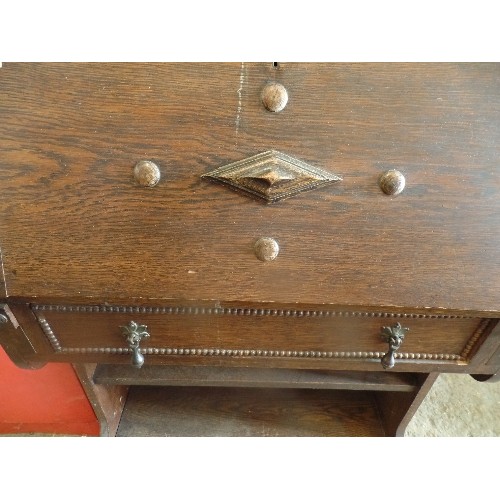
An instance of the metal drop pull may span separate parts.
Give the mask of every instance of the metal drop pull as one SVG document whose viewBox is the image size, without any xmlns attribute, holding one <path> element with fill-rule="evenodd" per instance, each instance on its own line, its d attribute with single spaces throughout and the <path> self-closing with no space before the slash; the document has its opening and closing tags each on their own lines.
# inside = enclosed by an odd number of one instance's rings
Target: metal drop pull
<svg viewBox="0 0 500 500">
<path fill-rule="evenodd" d="M 130 321 L 127 326 L 122 326 L 122 333 L 125 337 L 129 347 L 132 352 L 132 365 L 139 368 L 143 365 L 145 360 L 143 355 L 140 351 L 140 343 L 142 339 L 150 337 L 149 333 L 146 325 L 140 325 L 133 321 Z"/>
<path fill-rule="evenodd" d="M 381 362 L 384 369 L 389 369 L 394 367 L 395 363 L 395 353 L 401 345 L 404 339 L 405 335 L 410 329 L 402 327 L 400 323 L 396 323 L 395 325 L 389 327 L 384 325 L 381 329 L 381 336 L 383 340 L 389 344 L 389 351 L 382 357 Z"/>
</svg>

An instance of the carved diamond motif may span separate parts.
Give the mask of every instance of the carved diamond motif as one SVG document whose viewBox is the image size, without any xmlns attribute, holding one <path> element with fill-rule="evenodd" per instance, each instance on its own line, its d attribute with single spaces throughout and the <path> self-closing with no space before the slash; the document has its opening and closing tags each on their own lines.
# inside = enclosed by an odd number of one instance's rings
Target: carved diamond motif
<svg viewBox="0 0 500 500">
<path fill-rule="evenodd" d="M 264 200 L 268 203 L 273 203 L 295 195 L 303 191 L 314 189 L 323 186 L 328 183 L 342 180 L 342 178 L 287 155 L 276 151 L 268 151 L 227 165 L 202 175 L 202 177 L 222 183 L 253 196 Z"/>
</svg>

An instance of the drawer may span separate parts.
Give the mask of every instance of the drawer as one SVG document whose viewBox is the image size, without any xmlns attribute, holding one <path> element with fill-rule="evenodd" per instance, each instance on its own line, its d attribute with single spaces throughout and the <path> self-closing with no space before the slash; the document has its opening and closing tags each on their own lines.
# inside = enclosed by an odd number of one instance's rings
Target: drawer
<svg viewBox="0 0 500 500">
<path fill-rule="evenodd" d="M 381 359 L 390 350 L 388 339 L 383 339 L 381 334 L 383 327 L 395 327 L 398 323 L 406 330 L 400 347 L 394 350 L 396 368 L 409 363 L 444 363 L 465 364 L 487 330 L 491 320 L 472 317 L 326 309 L 265 308 L 261 305 L 249 306 L 201 304 L 197 306 L 175 305 L 163 306 L 43 305 L 31 305 L 52 352 L 51 359 L 89 360 L 131 364 L 133 351 L 124 334 L 124 328 L 133 322 L 149 333 L 137 346 L 148 364 L 164 363 L 227 364 L 274 366 L 332 367 L 347 361 L 363 363 L 371 369 L 381 366 Z"/>
</svg>

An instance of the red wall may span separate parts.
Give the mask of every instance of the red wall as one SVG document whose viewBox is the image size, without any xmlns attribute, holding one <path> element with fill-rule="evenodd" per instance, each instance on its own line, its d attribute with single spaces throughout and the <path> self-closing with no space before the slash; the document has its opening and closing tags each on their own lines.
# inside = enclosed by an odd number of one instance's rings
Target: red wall
<svg viewBox="0 0 500 500">
<path fill-rule="evenodd" d="M 31 433 L 77 435 L 95 436 L 99 435 L 99 423 L 82 387 L 71 365 L 59 363 L 50 363 L 38 370 L 27 370 L 21 369 L 14 365 L 0 346 L 0 434 L 10 434 Z"/>
</svg>

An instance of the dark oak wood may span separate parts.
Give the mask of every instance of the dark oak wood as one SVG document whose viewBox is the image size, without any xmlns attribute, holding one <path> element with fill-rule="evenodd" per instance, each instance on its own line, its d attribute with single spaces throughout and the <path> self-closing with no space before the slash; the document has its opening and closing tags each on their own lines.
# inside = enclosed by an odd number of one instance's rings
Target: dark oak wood
<svg viewBox="0 0 500 500">
<path fill-rule="evenodd" d="M 0 304 L 0 314 L 8 320 L 0 323 L 0 344 L 8 355 L 14 362 L 18 366 L 27 369 L 41 368 L 45 363 L 43 359 L 37 358 L 35 348 L 19 322 L 11 306 L 4 304 Z M 23 310 L 28 311 L 25 307 Z"/>
<path fill-rule="evenodd" d="M 173 386 L 245 387 L 294 388 L 353 390 L 377 390 L 407 392 L 413 392 L 416 387 L 416 379 L 412 374 L 390 373 L 352 372 L 340 372 L 313 370 L 259 369 L 188 366 L 144 366 L 139 370 L 133 367 L 118 365 L 106 365 L 102 364 L 97 366 L 93 377 L 94 383 L 108 385 L 150 385 Z"/>
<path fill-rule="evenodd" d="M 100 425 L 100 435 L 103 437 L 115 436 L 119 425 L 123 409 L 127 399 L 128 387 L 121 385 L 99 385 L 95 384 L 93 378 L 96 368 L 96 364 L 74 364 L 74 368 L 80 380 L 90 402 L 93 408 Z"/>
<path fill-rule="evenodd" d="M 468 355 L 467 344 L 478 340 L 486 323 L 478 318 L 420 317 L 394 317 L 381 313 L 321 311 L 284 310 L 273 304 L 277 309 L 266 310 L 255 307 L 251 309 L 202 307 L 152 307 L 148 309 L 132 308 L 114 312 L 114 308 L 88 308 L 84 311 L 74 307 L 40 307 L 34 311 L 57 353 L 79 356 L 86 349 L 98 354 L 115 349 L 127 350 L 128 345 L 123 336 L 121 327 L 133 321 L 147 326 L 150 337 L 141 341 L 141 347 L 152 350 L 148 362 L 155 363 L 170 350 L 194 350 L 200 358 L 218 350 L 250 351 L 246 355 L 264 356 L 271 351 L 275 354 L 269 356 L 303 357 L 300 353 L 307 353 L 306 357 L 320 357 L 324 351 L 324 357 L 339 359 L 346 357 L 365 359 L 379 359 L 388 349 L 388 344 L 380 337 L 381 327 L 392 325 L 399 321 L 410 330 L 406 337 L 400 353 L 418 359 L 434 359 L 465 361 Z M 81 328 L 85 327 L 85 336 L 81 335 Z M 455 332 L 453 336 L 446 334 L 451 330 Z M 160 353 L 154 349 L 164 349 Z"/>
<path fill-rule="evenodd" d="M 472 372 L 474 366 L 488 365 L 493 366 L 500 367 L 500 358 L 496 354 L 500 348 L 500 322 L 495 320 L 490 323 L 485 331 L 485 335 L 482 335 L 480 340 L 471 352 L 473 361 L 471 368 Z"/>
<path fill-rule="evenodd" d="M 296 435 L 400 435 L 439 372 L 468 373 L 483 379 L 500 372 L 500 285 L 497 270 L 500 259 L 500 65 L 496 63 L 342 64 L 283 63 L 278 67 L 265 63 L 179 64 L 6 63 L 0 70 L 0 296 L 14 316 L 0 340 L 14 361 L 23 367 L 46 361 L 73 362 L 101 423 L 102 434 L 114 435 L 122 411 L 127 384 L 133 385 L 122 433 L 167 433 L 214 432 L 216 421 L 222 434 Z M 215 169 L 273 149 L 343 179 L 269 205 L 201 176 Z M 147 325 L 151 337 L 141 340 L 145 369 L 130 375 L 131 352 L 120 330 L 132 320 Z M 409 329 L 390 374 L 379 363 L 389 345 L 380 338 L 380 329 L 398 322 Z M 287 106 L 276 114 L 262 105 L 262 89 L 271 82 L 282 84 L 288 95 Z M 405 188 L 398 196 L 385 195 L 378 183 L 382 172 L 397 170 L 405 177 Z M 272 238 L 280 249 L 277 258 L 265 262 L 256 257 L 255 244 L 261 238 Z M 135 386 L 139 384 L 255 385 L 261 388 L 168 388 Z M 269 173 L 255 171 L 250 178 L 285 183 L 291 179 L 277 167 Z M 281 387 L 334 387 L 355 392 L 261 389 L 270 384 Z M 146 159 L 158 166 L 160 180 L 155 169 L 134 177 L 134 166 Z M 255 410 L 263 417 L 246 419 Z M 109 368 L 96 363 L 123 365 Z"/>
<path fill-rule="evenodd" d="M 6 64 L 0 70 L 0 134 L 2 190 L 0 231 L 8 295 L 65 297 L 69 294 L 106 299 L 117 297 L 183 298 L 348 304 L 412 307 L 435 307 L 499 312 L 500 286 L 494 269 L 500 257 L 500 179 L 496 162 L 500 152 L 500 66 L 494 63 L 366 64 L 283 64 L 278 72 L 269 64 L 180 64 Z M 211 169 L 274 148 L 344 177 L 340 183 L 267 206 L 199 178 Z M 262 88 L 270 80 L 277 80 L 287 88 L 290 102 L 281 113 L 268 113 L 259 101 Z M 161 168 L 162 180 L 155 188 L 145 189 L 133 183 L 132 167 L 141 159 L 153 159 Z M 406 175 L 407 187 L 399 197 L 384 196 L 377 184 L 379 174 L 394 167 Z M 251 247 L 262 236 L 276 237 L 281 247 L 280 257 L 271 263 L 257 262 Z"/>
<path fill-rule="evenodd" d="M 143 342 L 146 364 L 164 364 L 261 367 L 382 371 L 380 360 L 388 346 L 380 337 L 380 327 L 399 321 L 411 326 L 407 339 L 398 353 L 395 371 L 424 372 L 428 371 L 485 374 L 494 374 L 497 370 L 498 362 L 483 363 L 495 347 L 497 340 L 484 342 L 497 323 L 497 319 L 489 320 L 442 314 L 392 313 L 379 313 L 368 307 L 366 312 L 352 310 L 342 311 L 326 308 L 296 309 L 289 306 L 285 309 L 263 309 L 247 303 L 245 308 L 234 302 L 223 308 L 213 303 L 193 304 L 171 303 L 162 307 L 146 306 L 33 305 L 34 313 L 26 309 L 26 304 L 13 302 L 13 307 L 19 312 L 30 332 L 29 338 L 37 345 L 37 359 L 49 361 L 66 361 L 74 363 L 131 363 L 131 357 L 120 327 L 132 320 L 160 326 L 153 329 L 154 335 Z M 448 334 L 451 328 L 456 336 L 460 330 L 465 337 L 460 348 L 450 354 L 440 348 L 456 341 Z M 282 345 L 274 345 L 275 350 L 265 351 L 254 343 L 279 341 L 280 337 L 274 335 L 274 331 L 281 332 Z M 216 338 L 218 342 L 226 336 L 230 345 L 188 344 L 195 340 L 204 341 Z M 347 351 L 322 350 L 338 345 L 350 346 Z M 250 344 L 241 343 L 236 351 L 234 342 L 244 342 L 245 338 Z M 85 336 L 80 334 L 81 326 L 85 324 Z M 179 346 L 172 346 L 172 340 L 178 339 Z M 365 351 L 358 351 L 365 339 Z M 482 362 L 476 362 L 479 351 Z M 382 351 L 369 351 L 375 346 Z M 475 327 L 467 333 L 467 325 Z M 421 352 L 410 350 L 416 346 Z M 302 346 L 305 350 L 294 350 Z M 107 318 L 100 322 L 99 317 Z M 52 323 L 54 317 L 59 320 Z"/>
<path fill-rule="evenodd" d="M 3 261 L 3 253 L 0 245 L 0 302 L 3 302 L 7 296 L 7 292 L 5 280 L 5 273 Z"/>
<path fill-rule="evenodd" d="M 358 391 L 333 391 L 290 389 L 256 389 L 176 387 L 145 387 L 135 386 L 130 389 L 128 400 L 116 435 L 121 437 L 183 436 L 191 437 L 210 436 L 218 437 L 231 436 L 243 437 L 308 436 L 385 436 L 371 392 Z"/>
<path fill-rule="evenodd" d="M 386 433 L 390 436 L 403 437 L 406 429 L 411 419 L 436 380 L 439 374 L 435 373 L 421 374 L 417 377 L 418 384 L 413 392 L 402 394 L 397 394 L 393 392 L 386 392 L 376 393 L 374 396 L 376 400 Z"/>
<path fill-rule="evenodd" d="M 32 310 L 24 303 L 9 301 L 9 306 L 16 320 L 22 326 L 25 336 L 29 339 L 31 354 L 40 360 L 47 360 L 53 350 L 47 337 L 44 335 L 36 316 Z"/>
<path fill-rule="evenodd" d="M 483 382 L 489 382 L 491 383 L 500 381 L 500 323 L 495 325 L 495 326 L 483 343 L 479 352 L 475 357 L 479 358 L 478 364 L 485 363 L 485 367 L 495 368 L 493 372 L 489 371 L 485 374 L 480 374 L 479 372 L 475 372 L 472 376 L 477 380 Z"/>
</svg>

